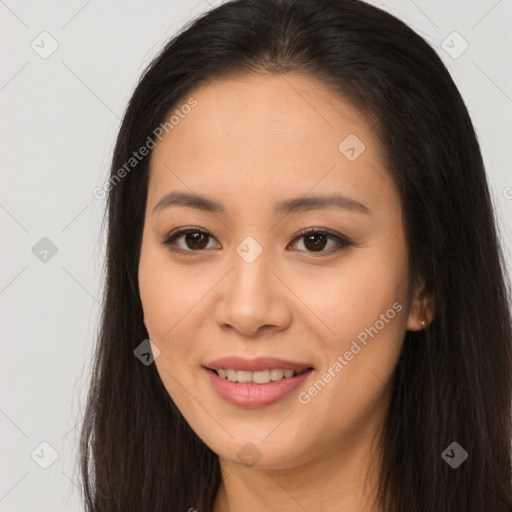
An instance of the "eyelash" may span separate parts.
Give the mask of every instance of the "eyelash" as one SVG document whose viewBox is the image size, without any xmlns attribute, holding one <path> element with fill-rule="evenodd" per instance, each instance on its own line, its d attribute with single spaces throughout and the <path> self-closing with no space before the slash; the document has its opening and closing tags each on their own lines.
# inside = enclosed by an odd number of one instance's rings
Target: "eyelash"
<svg viewBox="0 0 512 512">
<path fill-rule="evenodd" d="M 317 252 L 313 251 L 298 251 L 308 253 L 315 257 L 328 256 L 350 246 L 354 244 L 350 239 L 343 235 L 336 234 L 332 232 L 317 228 L 307 228 L 300 231 L 298 235 L 292 240 L 292 243 L 306 236 L 314 234 L 325 235 L 338 243 L 338 247 L 330 249 L 326 251 L 321 251 Z M 184 235 L 191 233 L 200 233 L 212 238 L 214 237 L 203 229 L 194 227 L 180 228 L 173 232 L 164 240 L 160 243 L 167 246 L 171 251 L 188 256 L 193 256 L 206 251 L 206 249 L 196 250 L 183 250 L 172 245 L 175 240 Z"/>
</svg>

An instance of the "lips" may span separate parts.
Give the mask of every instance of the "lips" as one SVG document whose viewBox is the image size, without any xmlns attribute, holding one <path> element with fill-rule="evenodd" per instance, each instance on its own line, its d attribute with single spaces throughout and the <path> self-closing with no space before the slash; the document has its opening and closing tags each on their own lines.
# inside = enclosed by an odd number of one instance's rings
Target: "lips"
<svg viewBox="0 0 512 512">
<path fill-rule="evenodd" d="M 306 382 L 314 372 L 314 368 L 311 364 L 271 357 L 261 357 L 250 359 L 234 356 L 230 356 L 211 361 L 204 365 L 205 371 L 213 388 L 222 399 L 231 404 L 240 407 L 256 408 L 268 406 L 275 403 L 288 396 L 295 390 Z M 229 371 L 236 370 L 239 378 L 241 373 L 262 372 L 269 369 L 273 373 L 287 373 L 293 371 L 295 375 L 281 375 L 279 380 L 272 380 L 267 383 L 243 382 L 233 382 L 219 375 L 219 370 Z M 246 382 L 248 376 L 242 374 L 241 379 Z"/>
<path fill-rule="evenodd" d="M 206 364 L 205 368 L 212 370 L 218 371 L 219 369 L 232 370 L 252 371 L 253 372 L 276 368 L 284 370 L 289 369 L 293 370 L 297 373 L 300 373 L 308 369 L 314 369 L 312 365 L 308 363 L 302 363 L 271 357 L 261 357 L 250 360 L 235 356 L 228 357 L 217 359 Z"/>
<path fill-rule="evenodd" d="M 232 405 L 245 408 L 257 408 L 269 406 L 293 394 L 298 388 L 306 383 L 314 373 L 313 369 L 306 370 L 295 376 L 263 384 L 231 382 L 217 375 L 216 371 L 211 369 L 204 369 L 205 373 L 213 389 L 221 399 Z"/>
</svg>

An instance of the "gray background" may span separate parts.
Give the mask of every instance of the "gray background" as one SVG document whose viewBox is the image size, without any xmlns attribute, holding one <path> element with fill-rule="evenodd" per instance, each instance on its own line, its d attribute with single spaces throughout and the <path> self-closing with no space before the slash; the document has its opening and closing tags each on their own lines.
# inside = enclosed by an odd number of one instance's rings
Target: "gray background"
<svg viewBox="0 0 512 512">
<path fill-rule="evenodd" d="M 2 57 L 0 92 L 2 139 L 2 185 L 0 199 L 0 219 L 2 223 L 2 262 L 0 269 L 0 296 L 2 317 L 0 426 L 1 442 L 0 512 L 29 511 L 80 511 L 74 466 L 76 445 L 82 414 L 92 349 L 99 319 L 104 242 L 99 229 L 105 201 L 94 198 L 91 191 L 105 181 L 120 118 L 141 72 L 162 45 L 189 19 L 221 2 L 167 0 L 139 2 L 114 0 L 34 1 L 0 0 L 0 50 Z M 511 173 L 512 79 L 510 56 L 512 52 L 512 1 L 391 0 L 373 3 L 393 13 L 421 34 L 436 50 L 447 65 L 467 105 L 478 134 L 489 177 L 508 265 L 511 261 L 512 177 Z"/>
</svg>

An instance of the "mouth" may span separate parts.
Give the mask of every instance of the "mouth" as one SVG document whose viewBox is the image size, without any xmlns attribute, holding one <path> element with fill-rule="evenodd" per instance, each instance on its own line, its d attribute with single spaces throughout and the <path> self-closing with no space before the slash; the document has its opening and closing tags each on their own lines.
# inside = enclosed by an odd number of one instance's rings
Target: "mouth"
<svg viewBox="0 0 512 512">
<path fill-rule="evenodd" d="M 203 367 L 210 378 L 208 379 L 214 391 L 227 402 L 236 406 L 250 408 L 264 407 L 273 404 L 290 395 L 300 386 L 304 384 L 314 372 L 315 368 L 311 365 L 267 357 L 250 360 L 234 357 L 229 357 L 210 362 Z"/>
</svg>

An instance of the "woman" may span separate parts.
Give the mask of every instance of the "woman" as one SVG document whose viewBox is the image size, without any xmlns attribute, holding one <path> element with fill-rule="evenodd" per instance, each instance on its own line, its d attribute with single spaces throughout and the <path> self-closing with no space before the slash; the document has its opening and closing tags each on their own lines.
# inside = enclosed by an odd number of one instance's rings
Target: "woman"
<svg viewBox="0 0 512 512">
<path fill-rule="evenodd" d="M 169 42 L 145 72 L 130 101 L 117 140 L 109 182 L 106 286 L 102 324 L 82 435 L 81 465 L 87 511 L 262 511 L 512 511 L 511 457 L 512 339 L 505 274 L 481 154 L 466 107 L 445 67 L 427 43 L 394 16 L 357 0 L 235 0 L 204 14 Z"/>
</svg>

